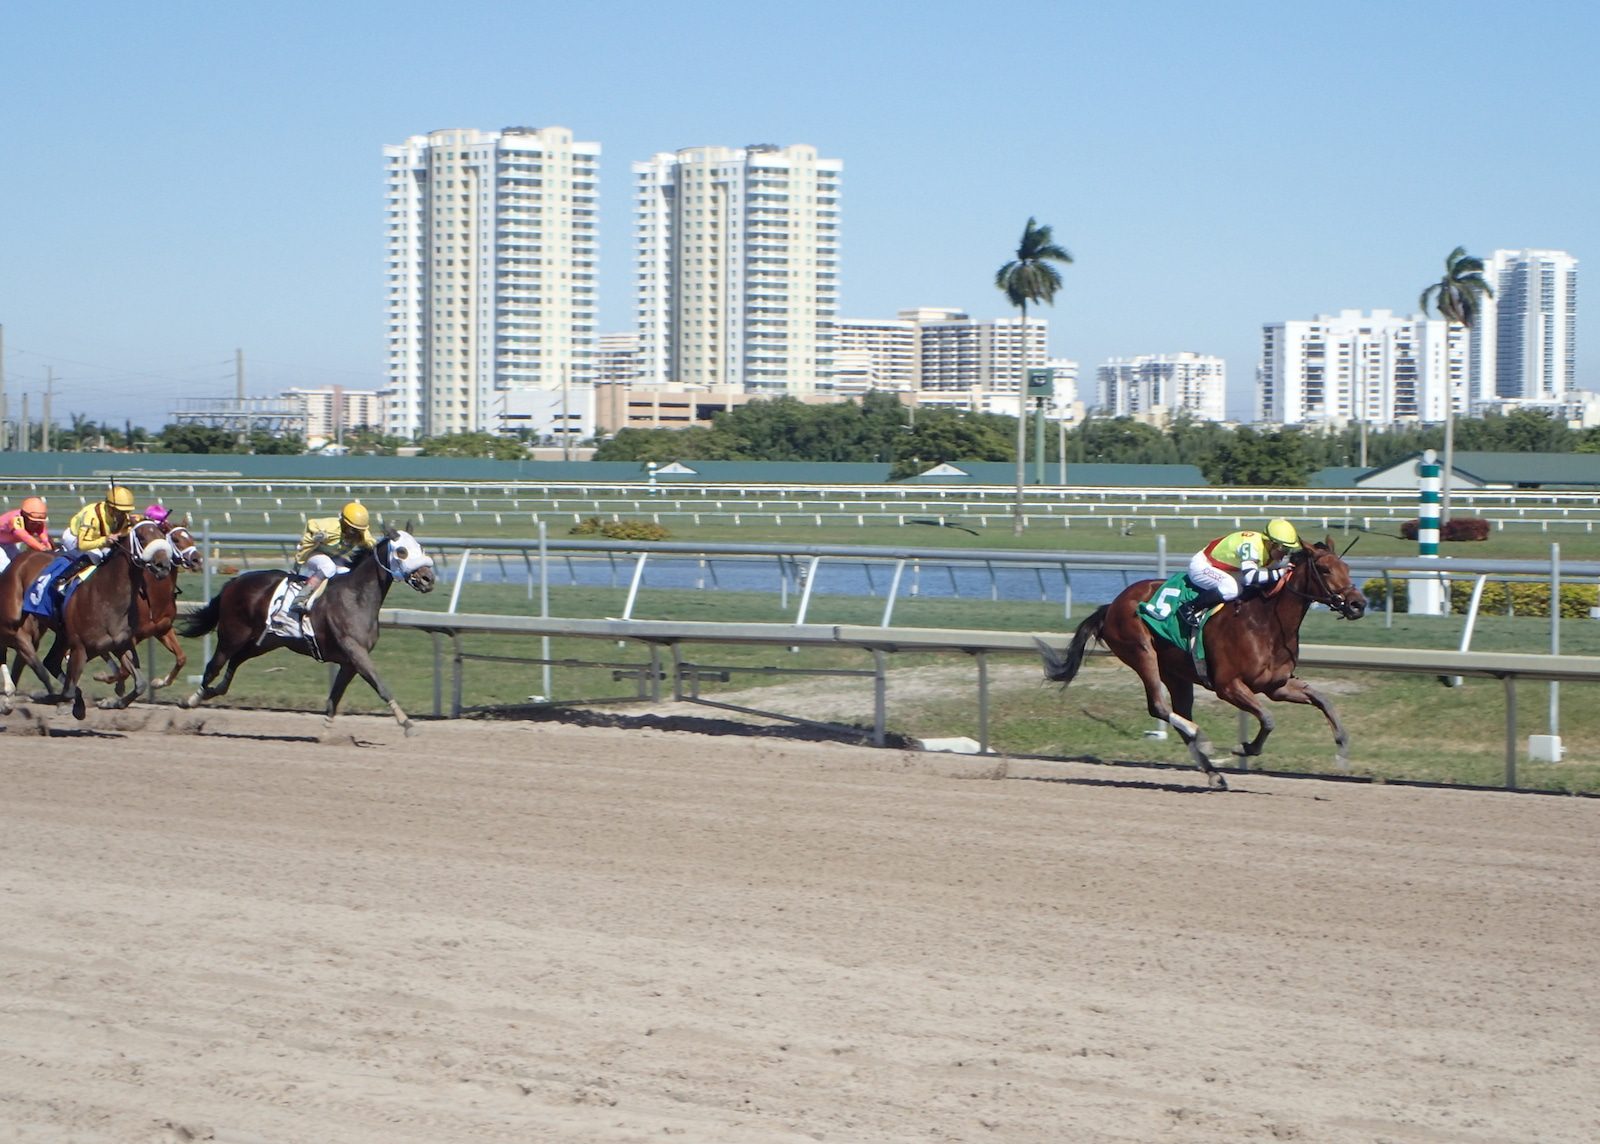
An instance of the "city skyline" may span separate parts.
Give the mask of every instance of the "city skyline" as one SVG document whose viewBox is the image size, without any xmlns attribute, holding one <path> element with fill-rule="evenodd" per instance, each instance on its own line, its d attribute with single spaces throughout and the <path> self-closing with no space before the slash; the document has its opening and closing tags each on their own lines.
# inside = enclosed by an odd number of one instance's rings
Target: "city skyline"
<svg viewBox="0 0 1600 1144">
<path fill-rule="evenodd" d="M 370 389 L 384 384 L 383 205 L 372 175 L 382 147 L 427 128 L 559 124 L 602 145 L 598 333 L 632 331 L 629 165 L 665 149 L 771 141 L 807 143 L 846 164 L 839 316 L 888 317 L 907 307 L 954 306 L 983 319 L 1009 316 L 992 279 L 1031 214 L 1075 254 L 1050 319 L 1050 355 L 1084 363 L 1193 350 L 1228 363 L 1230 416 L 1250 416 L 1263 323 L 1354 308 L 1410 314 L 1447 250 L 1554 249 L 1592 258 L 1600 225 L 1588 204 L 1597 161 L 1585 146 L 1598 16 L 1576 3 L 1514 14 L 1488 5 L 1348 5 L 1340 21 L 1249 3 L 1203 12 L 1165 5 L 1021 4 L 1014 21 L 962 22 L 954 5 L 927 4 L 913 21 L 882 7 L 821 3 L 803 13 L 761 10 L 730 23 L 711 5 L 607 7 L 623 34 L 604 36 L 592 14 L 467 4 L 455 19 L 461 49 L 437 50 L 421 6 L 287 4 L 266 13 L 189 6 L 139 14 L 105 2 L 24 8 L 9 23 L 17 57 L 1 80 L 16 139 L 0 202 L 12 223 L 0 265 L 0 311 L 11 412 L 54 371 L 58 419 L 75 410 L 158 426 L 179 397 L 230 396 L 238 347 L 251 395 L 325 384 Z M 1510 52 L 1530 60 L 1543 81 L 1533 87 L 1458 83 L 1460 68 Z M 1011 85 L 1017 26 L 1058 61 L 1044 85 Z M 1578 321 L 1576 384 L 1600 388 L 1593 306 Z M 1129 64 L 1203 59 L 1172 85 L 1128 84 Z M 689 83 L 681 66 L 690 47 L 718 65 Z M 1430 111 L 1430 92 L 1451 90 L 1450 115 Z M 528 68 L 531 42 L 552 44 Z"/>
</svg>

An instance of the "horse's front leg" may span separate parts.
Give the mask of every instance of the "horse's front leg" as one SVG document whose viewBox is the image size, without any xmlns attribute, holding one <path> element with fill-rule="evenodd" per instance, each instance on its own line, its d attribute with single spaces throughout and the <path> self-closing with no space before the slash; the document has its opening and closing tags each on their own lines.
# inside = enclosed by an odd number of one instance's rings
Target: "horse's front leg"
<svg viewBox="0 0 1600 1144">
<path fill-rule="evenodd" d="M 328 696 L 325 708 L 324 730 L 331 730 L 338 706 L 349 684 L 356 675 L 356 669 L 347 663 L 340 664 Z"/>
<path fill-rule="evenodd" d="M 174 665 L 167 675 L 158 682 L 152 681 L 150 687 L 152 694 L 156 690 L 170 687 L 179 676 L 187 661 L 181 644 L 173 629 L 169 628 L 161 637 L 161 643 L 174 656 Z"/>
<path fill-rule="evenodd" d="M 1233 749 L 1233 753 L 1242 757 L 1255 757 L 1261 754 L 1265 742 L 1275 728 L 1275 722 L 1254 691 L 1239 678 L 1234 678 L 1215 688 L 1217 696 L 1257 720 L 1258 729 L 1255 737 Z"/>
<path fill-rule="evenodd" d="M 1349 772 L 1349 738 L 1337 712 L 1332 703 L 1308 683 L 1298 678 L 1291 677 L 1275 689 L 1266 692 L 1267 697 L 1275 701 L 1310 705 L 1321 711 L 1333 730 L 1336 748 L 1335 763 L 1341 772 Z"/>
<path fill-rule="evenodd" d="M 377 674 L 368 652 L 357 645 L 346 649 L 348 667 L 358 673 L 375 690 L 382 700 L 386 702 L 397 721 L 408 737 L 417 734 L 417 728 L 395 699 L 387 686 Z M 330 694 L 329 718 L 331 718 L 334 704 Z"/>
<path fill-rule="evenodd" d="M 62 693 L 64 698 L 71 699 L 73 717 L 80 721 L 86 719 L 86 701 L 80 685 L 80 681 L 88 659 L 86 648 L 80 642 L 73 642 L 67 661 L 67 668 Z"/>
<path fill-rule="evenodd" d="M 148 680 L 140 670 L 140 662 L 135 648 L 129 648 L 123 652 L 118 663 L 118 677 L 130 681 L 132 686 L 125 690 L 119 684 L 116 697 L 103 699 L 96 704 L 99 708 L 105 710 L 115 710 L 124 709 L 145 693 L 148 687 Z"/>
</svg>

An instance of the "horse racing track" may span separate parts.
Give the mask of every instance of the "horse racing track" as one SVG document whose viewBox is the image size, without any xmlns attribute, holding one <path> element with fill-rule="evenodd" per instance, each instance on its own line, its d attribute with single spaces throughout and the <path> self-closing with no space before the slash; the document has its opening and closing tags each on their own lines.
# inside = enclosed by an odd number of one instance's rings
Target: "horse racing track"
<svg viewBox="0 0 1600 1144">
<path fill-rule="evenodd" d="M 112 715 L 13 714 L 0 732 L 0 1137 L 33 1141 L 648 1141 L 1430 1142 L 1595 1141 L 1600 1130 L 1600 801 L 1240 776 L 1232 793 L 1206 793 L 1193 773 L 961 758 L 770 738 L 512 722 L 431 724 L 409 741 L 391 721 L 352 717 L 325 743 L 311 715 L 154 708 Z"/>
</svg>

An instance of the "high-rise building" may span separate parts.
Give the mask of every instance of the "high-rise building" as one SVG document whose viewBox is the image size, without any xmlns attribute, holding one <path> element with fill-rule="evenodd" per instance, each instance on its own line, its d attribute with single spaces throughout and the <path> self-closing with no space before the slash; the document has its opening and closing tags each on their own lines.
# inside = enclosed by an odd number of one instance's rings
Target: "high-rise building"
<svg viewBox="0 0 1600 1144">
<path fill-rule="evenodd" d="M 833 388 L 835 392 L 852 396 L 871 391 L 913 392 L 919 388 L 918 325 L 903 317 L 896 319 L 838 319 L 835 323 L 835 362 Z"/>
<path fill-rule="evenodd" d="M 901 317 L 916 320 L 919 330 L 919 368 L 921 389 L 926 392 L 978 389 L 997 395 L 1018 395 L 1028 368 L 1041 368 L 1047 365 L 1048 322 L 1043 318 L 1029 317 L 1024 328 L 1021 317 L 974 320 L 961 311 L 926 309 L 901 311 Z"/>
<path fill-rule="evenodd" d="M 1513 400 L 1532 402 L 1559 402 L 1576 387 L 1576 335 L 1577 259 L 1560 250 L 1498 250 L 1486 261 L 1484 276 L 1495 292 L 1485 299 L 1471 338 L 1470 374 L 1474 401 Z"/>
<path fill-rule="evenodd" d="M 830 387 L 834 369 L 834 321 L 838 299 L 840 160 L 819 158 L 814 147 L 762 145 L 741 148 L 701 147 L 660 154 L 634 165 L 638 251 L 637 314 L 643 383 L 701 386 L 735 385 L 754 393 L 803 395 Z"/>
<path fill-rule="evenodd" d="M 1454 392 L 1456 414 L 1465 414 L 1470 406 L 1466 375 L 1466 339 L 1458 326 L 1447 333 L 1445 321 L 1417 316 L 1399 317 L 1386 310 L 1375 310 L 1369 315 L 1346 309 L 1336 316 L 1321 315 L 1311 320 L 1290 320 L 1264 325 L 1262 358 L 1258 367 L 1257 415 L 1261 420 L 1287 424 L 1363 422 L 1380 425 L 1406 421 L 1443 422 L 1447 393 Z"/>
<path fill-rule="evenodd" d="M 1100 411 L 1113 416 L 1130 416 L 1163 410 L 1170 414 L 1186 411 L 1203 420 L 1223 421 L 1226 414 L 1226 368 L 1224 360 L 1218 357 L 1184 352 L 1170 355 L 1151 355 L 1110 359 L 1097 368 L 1097 403 Z"/>
<path fill-rule="evenodd" d="M 378 391 L 349 389 L 339 386 L 310 388 L 293 388 L 282 391 L 281 398 L 303 403 L 306 417 L 305 435 L 308 440 L 318 438 L 325 440 L 337 439 L 346 431 L 360 428 L 381 429 L 383 422 L 383 404 Z"/>
<path fill-rule="evenodd" d="M 497 133 L 463 129 L 435 131 L 384 149 L 387 170 L 388 382 L 385 392 L 386 432 L 411 437 L 496 429 L 510 406 L 590 410 L 597 297 L 598 143 L 575 142 L 568 129 L 509 127 Z M 540 436 L 573 428 L 563 419 L 562 425 L 525 424 Z M 529 398 L 566 390 L 563 402 Z"/>
</svg>

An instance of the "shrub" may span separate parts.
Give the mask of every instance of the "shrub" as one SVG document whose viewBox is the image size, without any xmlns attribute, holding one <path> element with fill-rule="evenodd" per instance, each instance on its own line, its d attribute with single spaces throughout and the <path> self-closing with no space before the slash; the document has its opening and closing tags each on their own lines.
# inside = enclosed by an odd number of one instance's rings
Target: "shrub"
<svg viewBox="0 0 1600 1144">
<path fill-rule="evenodd" d="M 1485 585 L 1480 605 L 1480 614 L 1506 614 L 1509 606 L 1510 614 L 1520 616 L 1549 617 L 1550 591 L 1548 583 L 1488 581 Z M 1589 609 L 1600 604 L 1600 590 L 1594 584 L 1563 584 L 1561 590 L 1561 618 L 1589 619 Z M 1450 583 L 1450 603 L 1452 613 L 1465 614 L 1470 603 L 1474 579 L 1453 579 Z M 1386 584 L 1382 578 L 1367 580 L 1362 589 L 1372 608 L 1384 607 L 1386 598 Z M 1408 601 L 1408 581 L 1401 576 L 1390 581 L 1394 589 L 1396 611 L 1404 611 Z"/>
<path fill-rule="evenodd" d="M 581 521 L 569 530 L 569 535 L 582 536 L 602 536 L 608 539 L 648 541 L 666 540 L 671 534 L 666 527 L 654 522 L 631 520 L 615 520 L 605 521 L 597 516 L 591 516 Z"/>
<path fill-rule="evenodd" d="M 1468 517 L 1453 517 L 1441 527 L 1440 541 L 1482 541 L 1487 539 L 1490 530 L 1488 521 L 1484 518 Z M 1417 518 L 1401 523 L 1401 534 L 1404 539 L 1417 540 L 1419 524 Z"/>
</svg>

